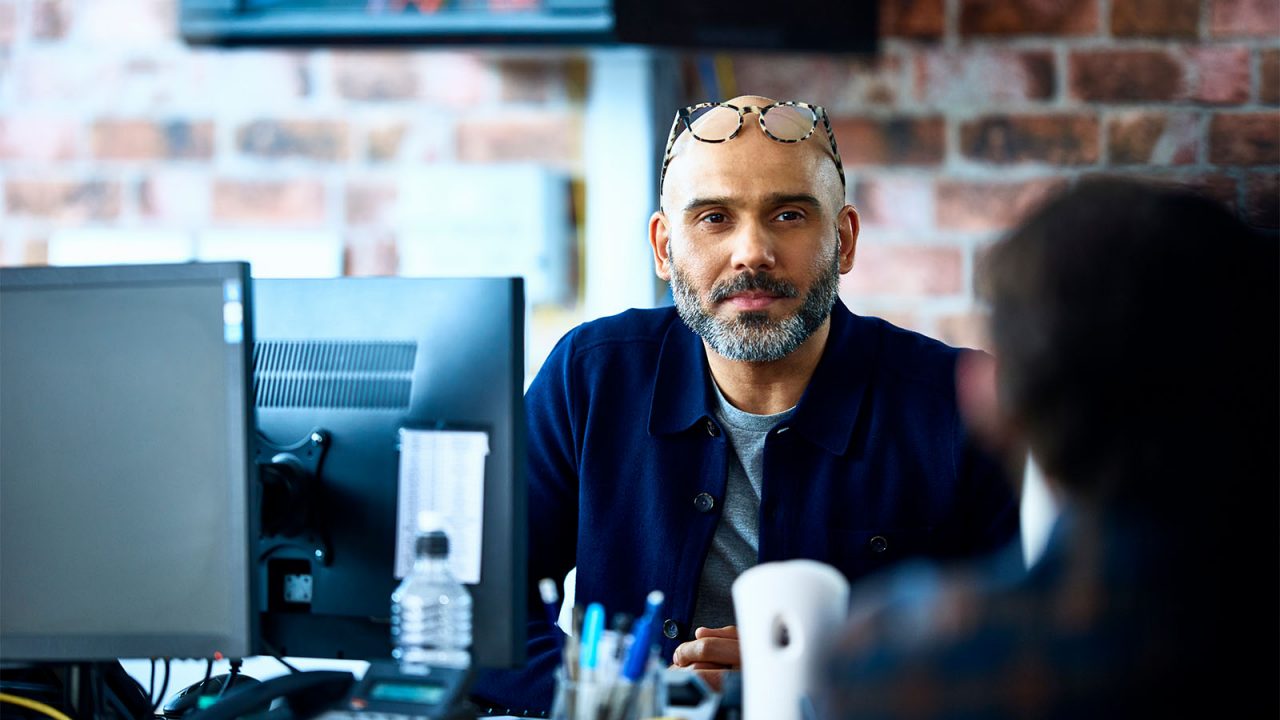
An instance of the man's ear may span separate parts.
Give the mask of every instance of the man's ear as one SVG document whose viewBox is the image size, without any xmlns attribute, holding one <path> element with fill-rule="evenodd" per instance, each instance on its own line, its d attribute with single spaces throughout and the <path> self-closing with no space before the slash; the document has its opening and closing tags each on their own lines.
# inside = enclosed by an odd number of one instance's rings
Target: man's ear
<svg viewBox="0 0 1280 720">
<path fill-rule="evenodd" d="M 669 250 L 670 238 L 670 229 L 668 220 L 660 209 L 652 214 L 649 223 L 649 240 L 654 258 L 656 276 L 665 281 L 671 281 L 671 267 Z"/>
<path fill-rule="evenodd" d="M 857 241 L 860 229 L 860 220 L 856 210 L 851 204 L 845 204 L 837 216 L 837 230 L 840 242 L 839 259 L 839 266 L 841 275 L 850 272 L 853 268 L 856 251 Z"/>
</svg>

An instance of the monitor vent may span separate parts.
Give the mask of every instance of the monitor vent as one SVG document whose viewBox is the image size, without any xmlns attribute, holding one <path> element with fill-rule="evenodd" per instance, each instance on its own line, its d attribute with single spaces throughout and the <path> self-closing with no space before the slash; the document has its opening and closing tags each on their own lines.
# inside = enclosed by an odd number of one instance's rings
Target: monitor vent
<svg viewBox="0 0 1280 720">
<path fill-rule="evenodd" d="M 255 343 L 255 397 L 258 408 L 339 408 L 408 409 L 410 402 L 413 371 L 417 347 L 416 342 L 382 341 L 280 341 L 266 340 Z"/>
</svg>

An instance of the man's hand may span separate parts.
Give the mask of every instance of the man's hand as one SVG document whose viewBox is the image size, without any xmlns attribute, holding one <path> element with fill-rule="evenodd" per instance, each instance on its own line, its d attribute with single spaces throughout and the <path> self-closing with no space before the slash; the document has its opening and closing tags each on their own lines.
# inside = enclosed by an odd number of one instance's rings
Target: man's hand
<svg viewBox="0 0 1280 720">
<path fill-rule="evenodd" d="M 724 671 L 741 669 L 740 651 L 736 626 L 727 626 L 720 628 L 712 628 L 700 627 L 695 630 L 695 639 L 681 644 L 675 649 L 673 657 L 673 667 L 695 671 L 714 691 L 720 692 L 722 684 Z"/>
</svg>

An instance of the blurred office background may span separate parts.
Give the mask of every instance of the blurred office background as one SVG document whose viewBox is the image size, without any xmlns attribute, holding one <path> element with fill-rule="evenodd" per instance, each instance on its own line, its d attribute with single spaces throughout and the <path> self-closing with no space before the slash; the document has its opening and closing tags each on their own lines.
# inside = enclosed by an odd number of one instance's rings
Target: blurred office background
<svg viewBox="0 0 1280 720">
<path fill-rule="evenodd" d="M 665 300 L 665 288 L 653 277 L 644 224 L 654 201 L 656 159 L 676 105 L 748 92 L 824 104 L 831 113 L 863 227 L 856 267 L 843 281 L 841 295 L 856 312 L 880 315 L 956 344 L 983 346 L 974 265 L 984 246 L 1045 194 L 1086 174 L 1107 172 L 1158 176 L 1193 186 L 1228 204 L 1253 226 L 1280 226 L 1280 0 L 880 0 L 879 47 L 873 55 L 676 51 L 620 47 L 214 48 L 182 41 L 176 0 L 0 0 L 0 261 L 6 265 L 249 257 L 261 275 L 525 274 L 530 296 L 529 370 L 534 370 L 559 336 L 579 321 Z"/>
</svg>

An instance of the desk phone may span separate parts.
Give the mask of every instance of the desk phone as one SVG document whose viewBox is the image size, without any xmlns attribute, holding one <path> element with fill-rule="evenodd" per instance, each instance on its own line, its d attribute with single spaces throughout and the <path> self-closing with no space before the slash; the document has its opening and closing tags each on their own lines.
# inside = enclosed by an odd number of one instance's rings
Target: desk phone
<svg viewBox="0 0 1280 720">
<path fill-rule="evenodd" d="M 466 701 L 466 691 L 469 686 L 472 672 L 469 668 L 427 667 L 423 673 L 403 672 L 395 663 L 372 663 L 360 681 L 338 708 L 320 715 L 318 720 L 470 720 L 475 717 Z"/>
</svg>

